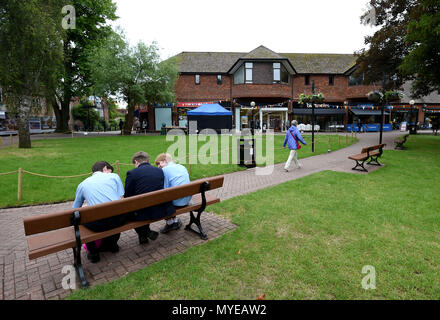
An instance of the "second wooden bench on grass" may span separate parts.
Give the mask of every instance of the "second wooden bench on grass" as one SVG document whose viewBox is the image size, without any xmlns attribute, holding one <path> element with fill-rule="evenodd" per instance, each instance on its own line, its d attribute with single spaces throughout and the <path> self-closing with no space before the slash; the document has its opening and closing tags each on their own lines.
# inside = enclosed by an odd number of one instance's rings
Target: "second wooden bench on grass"
<svg viewBox="0 0 440 320">
<path fill-rule="evenodd" d="M 219 202 L 221 199 L 206 194 L 207 191 L 223 187 L 224 176 L 219 176 L 195 181 L 188 184 L 152 192 L 123 199 L 85 207 L 24 218 L 24 227 L 27 238 L 30 260 L 71 248 L 73 249 L 74 259 L 74 266 L 80 278 L 82 287 L 88 287 L 81 260 L 81 248 L 83 244 L 146 225 L 164 219 L 134 222 L 129 222 L 122 226 L 114 229 L 102 232 L 94 232 L 86 228 L 83 224 L 135 211 L 168 202 L 188 196 L 193 196 L 189 205 L 177 209 L 173 217 L 190 211 L 190 223 L 184 228 L 198 234 L 204 241 L 208 238 L 201 225 L 200 216 L 207 206 Z M 196 225 L 198 230 L 192 229 L 192 224 Z M 198 212 L 196 217 L 193 213 Z"/>
<path fill-rule="evenodd" d="M 406 134 L 402 137 L 398 138 L 394 140 L 395 146 L 396 144 L 395 149 L 399 149 L 403 150 L 407 148 L 404 146 L 403 145 L 406 141 L 409 135 L 410 134 Z"/>
<path fill-rule="evenodd" d="M 351 169 L 365 172 L 369 172 L 368 171 L 364 166 L 364 164 L 367 160 L 371 159 L 370 160 L 367 164 L 380 166 L 382 165 L 378 162 L 378 158 L 382 155 L 385 144 L 381 144 L 373 146 L 365 147 L 361 150 L 361 153 L 347 157 L 350 159 L 356 161 L 356 166 Z M 357 169 L 359 167 L 362 169 Z"/>
</svg>

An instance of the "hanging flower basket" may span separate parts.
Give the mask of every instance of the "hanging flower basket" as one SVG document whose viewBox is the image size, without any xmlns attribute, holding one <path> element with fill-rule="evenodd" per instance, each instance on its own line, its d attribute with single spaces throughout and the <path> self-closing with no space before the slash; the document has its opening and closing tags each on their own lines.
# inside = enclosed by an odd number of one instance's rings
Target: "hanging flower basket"
<svg viewBox="0 0 440 320">
<path fill-rule="evenodd" d="M 385 94 L 385 99 L 387 102 L 400 100 L 403 96 L 399 91 L 393 90 L 395 91 L 387 91 Z"/>
<path fill-rule="evenodd" d="M 383 98 L 383 94 L 381 92 L 377 91 L 372 91 L 367 94 L 368 100 L 373 102 L 377 103 L 381 102 Z"/>
<path fill-rule="evenodd" d="M 302 94 L 299 95 L 299 102 L 300 104 L 313 103 L 320 103 L 324 102 L 325 98 L 323 94 L 321 93 L 316 94 L 306 95 L 302 93 Z"/>
</svg>

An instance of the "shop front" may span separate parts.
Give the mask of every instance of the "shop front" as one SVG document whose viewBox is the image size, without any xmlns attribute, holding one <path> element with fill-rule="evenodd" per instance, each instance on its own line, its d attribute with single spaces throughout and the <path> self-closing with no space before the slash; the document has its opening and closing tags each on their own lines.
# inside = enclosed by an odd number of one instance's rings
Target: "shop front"
<svg viewBox="0 0 440 320">
<path fill-rule="evenodd" d="M 380 131 L 380 124 L 382 121 L 382 110 L 378 107 L 353 107 L 350 109 L 349 120 L 346 127 L 346 131 L 351 131 L 358 132 L 360 127 L 362 132 L 376 132 Z M 390 116 L 389 112 L 384 110 L 383 131 L 392 131 L 392 126 L 390 123 Z"/>
<path fill-rule="evenodd" d="M 315 115 L 315 126 L 321 131 L 326 131 L 330 132 L 341 131 L 345 129 L 344 123 L 346 114 L 346 110 L 341 106 L 336 106 L 332 107 L 325 107 L 323 108 L 315 107 L 314 113 Z M 312 121 L 312 108 L 306 107 L 301 108 L 293 108 L 292 115 L 293 115 L 293 119 L 297 120 L 299 125 L 301 124 L 305 125 L 305 128 L 311 127 Z"/>
</svg>

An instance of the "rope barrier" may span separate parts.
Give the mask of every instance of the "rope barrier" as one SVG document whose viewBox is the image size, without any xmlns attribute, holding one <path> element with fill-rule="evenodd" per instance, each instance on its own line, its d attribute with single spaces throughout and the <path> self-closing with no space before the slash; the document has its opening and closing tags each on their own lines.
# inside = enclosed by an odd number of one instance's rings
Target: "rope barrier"
<svg viewBox="0 0 440 320">
<path fill-rule="evenodd" d="M 75 178 L 80 177 L 87 176 L 93 173 L 88 173 L 79 175 L 71 176 L 53 176 L 41 174 L 30 172 L 26 170 L 22 170 L 23 172 L 24 173 L 25 173 L 36 176 L 50 178 Z"/>
<path fill-rule="evenodd" d="M 18 170 L 13 171 L 4 173 L 0 173 L 0 176 L 5 175 L 13 174 L 18 173 Z"/>
</svg>

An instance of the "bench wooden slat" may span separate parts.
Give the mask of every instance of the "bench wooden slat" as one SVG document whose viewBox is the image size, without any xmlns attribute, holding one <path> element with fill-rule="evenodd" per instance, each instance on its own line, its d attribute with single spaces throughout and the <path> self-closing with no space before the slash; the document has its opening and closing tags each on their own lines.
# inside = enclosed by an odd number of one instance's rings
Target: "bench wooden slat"
<svg viewBox="0 0 440 320">
<path fill-rule="evenodd" d="M 68 227 L 28 237 L 29 259 L 34 259 L 63 250 L 72 248 L 76 246 L 76 242 L 73 227 Z M 82 244 L 107 237 L 111 235 L 130 230 L 158 221 L 163 220 L 163 218 L 154 220 L 135 222 L 129 222 L 122 226 L 108 231 L 100 232 L 94 232 L 81 225 L 80 227 L 81 239 Z M 177 209 L 175 215 L 179 215 L 191 211 L 198 209 L 202 203 L 200 194 L 196 194 L 193 198 L 190 204 L 185 207 Z M 221 201 L 219 199 L 209 195 L 206 195 L 207 206 Z"/>
<path fill-rule="evenodd" d="M 206 181 L 210 183 L 210 190 L 216 189 L 222 187 L 224 179 L 222 176 L 197 180 L 185 185 L 164 189 L 123 199 L 75 209 L 71 209 L 60 212 L 51 213 L 43 215 L 24 218 L 24 227 L 26 236 L 59 229 L 68 227 L 72 225 L 71 219 L 74 212 L 79 211 L 81 215 L 81 224 L 90 222 L 122 214 L 131 212 L 156 205 L 168 202 L 188 196 L 200 193 L 200 183 Z M 111 206 L 111 212 L 109 209 Z"/>
</svg>

